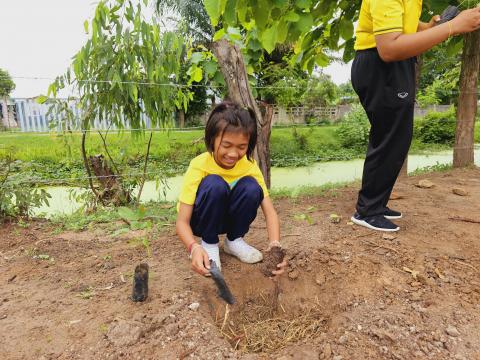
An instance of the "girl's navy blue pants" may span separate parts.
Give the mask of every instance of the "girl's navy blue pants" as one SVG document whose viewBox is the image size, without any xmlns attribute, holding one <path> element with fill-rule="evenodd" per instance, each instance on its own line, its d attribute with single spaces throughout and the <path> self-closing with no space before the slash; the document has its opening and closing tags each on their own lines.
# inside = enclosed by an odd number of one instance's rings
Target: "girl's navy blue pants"
<svg viewBox="0 0 480 360">
<path fill-rule="evenodd" d="M 248 232 L 250 225 L 256 217 L 258 208 L 264 197 L 263 190 L 255 179 L 251 177 L 244 177 L 239 180 L 232 189 L 223 178 L 217 175 L 207 175 L 201 182 L 197 191 L 190 224 L 194 235 L 200 237 L 206 242 L 212 244 L 218 243 L 219 239 L 217 235 L 226 233 L 229 240 L 233 240 L 243 236 Z"/>
<path fill-rule="evenodd" d="M 386 63 L 380 57 L 376 48 L 367 50 L 357 51 L 352 67 L 351 77 L 353 86 L 368 117 L 371 127 L 367 152 L 364 165 L 361 190 L 360 190 L 356 207 L 358 213 L 362 216 L 372 216 L 384 213 L 392 190 L 408 152 L 412 139 L 415 96 L 415 57 L 406 60 Z"/>
</svg>

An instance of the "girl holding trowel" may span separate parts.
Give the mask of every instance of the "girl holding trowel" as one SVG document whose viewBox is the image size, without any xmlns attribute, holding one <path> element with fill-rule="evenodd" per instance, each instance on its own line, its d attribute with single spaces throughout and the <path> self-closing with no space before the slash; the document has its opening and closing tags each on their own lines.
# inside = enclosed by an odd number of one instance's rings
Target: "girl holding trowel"
<svg viewBox="0 0 480 360">
<path fill-rule="evenodd" d="M 256 216 L 258 208 L 261 207 L 265 217 L 269 241 L 268 247 L 280 246 L 280 229 L 279 220 L 268 193 L 263 176 L 253 156 L 257 138 L 257 127 L 255 113 L 250 109 L 243 108 L 231 102 L 223 102 L 214 108 L 206 124 L 205 133 L 205 143 L 208 151 L 198 156 L 191 161 L 185 176 L 179 199 L 178 214 L 176 225 L 177 234 L 190 253 L 193 270 L 203 275 L 209 275 L 211 259 L 221 268 L 219 252 L 219 234 L 226 234 L 223 248 L 226 253 L 236 257 L 246 263 L 256 263 L 262 261 L 262 253 L 246 242 L 244 238 Z M 271 276 L 283 273 L 287 262 L 281 262 Z M 194 235 L 201 238 L 200 244 L 195 240 Z"/>
<path fill-rule="evenodd" d="M 428 24 L 419 21 L 422 10 L 422 0 L 363 0 L 356 32 L 356 54 L 352 66 L 351 76 L 353 87 L 358 95 L 371 124 L 369 143 L 365 161 L 361 188 L 356 206 L 356 212 L 351 219 L 354 223 L 374 230 L 385 231 L 398 231 L 399 227 L 390 220 L 402 218 L 402 213 L 386 207 L 394 185 L 408 152 L 412 138 L 415 95 L 415 62 L 417 56 L 453 36 L 473 31 L 480 28 L 480 7 L 459 12 L 455 7 L 449 7 L 441 17 L 436 16 Z"/>
</svg>

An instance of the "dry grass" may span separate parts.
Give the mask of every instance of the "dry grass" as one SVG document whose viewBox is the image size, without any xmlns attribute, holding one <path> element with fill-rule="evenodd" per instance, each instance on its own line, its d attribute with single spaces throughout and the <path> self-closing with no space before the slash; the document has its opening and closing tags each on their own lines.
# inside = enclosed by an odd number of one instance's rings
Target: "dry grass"
<svg viewBox="0 0 480 360">
<path fill-rule="evenodd" d="M 262 294 L 257 298 L 247 301 L 236 309 L 226 307 L 224 315 L 216 319 L 221 332 L 228 340 L 236 350 L 239 350 L 244 352 L 265 353 L 276 351 L 283 348 L 289 344 L 300 342 L 304 340 L 318 336 L 325 328 L 327 322 L 325 317 L 321 312 L 319 307 L 315 305 L 298 313 L 286 311 L 282 304 L 279 304 L 280 309 L 277 313 L 274 309 L 272 299 Z"/>
</svg>

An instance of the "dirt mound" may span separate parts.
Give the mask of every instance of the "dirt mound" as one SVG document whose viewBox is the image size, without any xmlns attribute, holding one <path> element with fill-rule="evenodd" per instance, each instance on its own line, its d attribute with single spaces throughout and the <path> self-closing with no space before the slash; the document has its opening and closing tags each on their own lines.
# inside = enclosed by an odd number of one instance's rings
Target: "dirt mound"
<svg viewBox="0 0 480 360">
<path fill-rule="evenodd" d="M 425 175 L 403 180 L 396 188 L 397 199 L 389 203 L 392 208 L 403 212 L 404 218 L 396 221 L 402 230 L 391 237 L 352 225 L 348 220 L 353 210 L 356 187 L 334 190 L 322 196 L 275 201 L 282 223 L 282 241 L 290 264 L 287 274 L 276 284 L 263 274 L 265 264 L 247 265 L 221 252 L 222 272 L 238 303 L 228 307 L 217 295 L 214 283 L 191 272 L 188 258 L 172 230 L 156 229 L 148 252 L 137 239 L 144 234 L 132 233 L 116 238 L 105 233 L 99 223 L 93 231 L 59 233 L 49 223 L 32 223 L 27 226 L 4 225 L 0 230 L 0 352 L 5 359 L 266 359 L 480 359 L 480 170 L 470 169 Z M 149 265 L 148 299 L 137 304 L 130 299 L 135 266 L 143 262 Z M 260 249 L 265 247 L 267 239 L 264 219 L 259 215 L 247 240 Z M 422 180 L 428 180 L 436 186 L 426 189 L 415 186 Z M 464 197 L 454 193 L 453 188 L 465 188 Z M 340 222 L 332 222 L 329 214 L 339 214 Z"/>
</svg>

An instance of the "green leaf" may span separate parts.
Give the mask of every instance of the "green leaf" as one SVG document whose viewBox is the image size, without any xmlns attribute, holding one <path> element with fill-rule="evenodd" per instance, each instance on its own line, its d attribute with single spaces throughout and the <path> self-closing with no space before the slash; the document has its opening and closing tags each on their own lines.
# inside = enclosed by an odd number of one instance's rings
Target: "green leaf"
<svg viewBox="0 0 480 360">
<path fill-rule="evenodd" d="M 273 0 L 273 3 L 275 7 L 279 8 L 283 8 L 287 5 L 289 1 L 287 0 Z"/>
<path fill-rule="evenodd" d="M 296 0 L 295 3 L 295 4 L 298 8 L 305 9 L 309 9 L 311 5 L 311 0 Z"/>
<path fill-rule="evenodd" d="M 451 57 L 458 54 L 462 48 L 463 44 L 463 37 L 459 36 L 456 37 L 452 38 L 447 42 L 446 50 L 447 54 L 447 55 Z"/>
<path fill-rule="evenodd" d="M 236 10 L 238 19 L 240 23 L 244 26 L 247 21 L 246 17 L 248 9 L 248 5 L 247 1 L 249 0 L 237 0 L 237 6 Z"/>
<path fill-rule="evenodd" d="M 224 16 L 225 22 L 230 25 L 236 25 L 237 16 L 236 14 L 236 10 L 237 0 L 227 0 Z"/>
<path fill-rule="evenodd" d="M 296 13 L 296 12 L 292 10 L 284 16 L 284 20 L 287 21 L 292 22 L 296 22 L 300 20 L 300 15 Z"/>
<path fill-rule="evenodd" d="M 233 27 L 228 27 L 227 32 L 229 40 L 238 41 L 242 39 L 241 31 L 239 28 Z"/>
<path fill-rule="evenodd" d="M 223 29 L 218 30 L 215 34 L 213 38 L 213 41 L 217 41 L 223 38 L 226 34 L 226 33 L 225 29 L 221 28 Z"/>
<path fill-rule="evenodd" d="M 347 63 L 354 58 L 355 54 L 354 45 L 355 41 L 352 37 L 352 39 L 348 40 L 345 45 L 343 56 L 342 58 L 345 63 Z"/>
<path fill-rule="evenodd" d="M 255 21 L 257 25 L 259 30 L 263 30 L 266 26 L 270 17 L 271 5 L 269 0 L 258 0 L 256 8 L 254 14 Z"/>
<path fill-rule="evenodd" d="M 339 28 L 340 33 L 341 37 L 345 40 L 348 40 L 352 38 L 354 33 L 354 26 L 352 22 L 349 20 L 344 18 L 340 21 Z"/>
<path fill-rule="evenodd" d="M 282 20 L 282 21 L 279 22 L 277 29 L 277 43 L 281 44 L 285 43 L 288 33 L 289 24 Z"/>
<path fill-rule="evenodd" d="M 275 45 L 277 40 L 277 31 L 276 26 L 272 26 L 264 31 L 261 38 L 261 41 L 264 48 L 268 53 L 270 53 L 275 49 Z"/>
<path fill-rule="evenodd" d="M 193 72 L 191 76 L 191 79 L 196 82 L 200 82 L 202 80 L 203 76 L 203 72 L 201 68 L 197 67 L 196 67 Z"/>
<path fill-rule="evenodd" d="M 89 24 L 88 20 L 85 20 L 84 23 L 84 29 L 86 34 L 90 33 L 89 32 Z"/>
<path fill-rule="evenodd" d="M 134 102 L 137 102 L 138 100 L 138 88 L 135 84 L 131 84 L 131 90 L 132 100 L 133 98 Z"/>
<path fill-rule="evenodd" d="M 315 62 L 318 66 L 323 67 L 325 67 L 329 65 L 330 61 L 329 57 L 326 54 L 322 52 L 315 56 Z"/>
<path fill-rule="evenodd" d="M 298 30 L 302 33 L 309 31 L 312 28 L 313 24 L 313 18 L 311 14 L 302 14 L 298 22 L 296 22 L 296 26 Z"/>
<path fill-rule="evenodd" d="M 134 221 L 138 221 L 140 218 L 138 214 L 129 208 L 127 207 L 119 207 L 117 210 L 119 217 L 130 222 Z"/>
<path fill-rule="evenodd" d="M 203 0 L 204 5 L 207 12 L 211 20 L 212 24 L 214 27 L 218 25 L 219 20 L 222 14 L 224 13 L 226 4 L 226 0 Z"/>
<path fill-rule="evenodd" d="M 213 76 L 214 76 L 218 69 L 217 63 L 216 63 L 213 61 L 208 61 L 203 64 L 203 68 L 206 75 L 209 78 Z"/>
<path fill-rule="evenodd" d="M 200 52 L 196 52 L 191 55 L 190 60 L 193 64 L 197 64 L 203 60 L 203 54 Z"/>
<path fill-rule="evenodd" d="M 44 95 L 41 95 L 36 98 L 36 102 L 39 104 L 44 104 L 48 99 L 48 97 Z"/>
<path fill-rule="evenodd" d="M 254 51 L 257 51 L 262 49 L 262 45 L 258 39 L 254 38 L 250 38 L 250 40 L 248 42 L 248 48 Z"/>
</svg>

